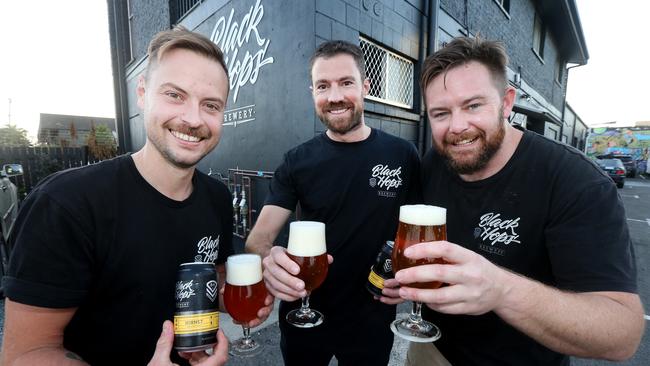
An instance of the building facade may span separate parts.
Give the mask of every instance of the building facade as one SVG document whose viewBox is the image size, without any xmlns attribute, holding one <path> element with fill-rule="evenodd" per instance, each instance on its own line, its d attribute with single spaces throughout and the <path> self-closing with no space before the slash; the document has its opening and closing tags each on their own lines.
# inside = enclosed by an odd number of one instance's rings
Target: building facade
<svg viewBox="0 0 650 366">
<path fill-rule="evenodd" d="M 224 52 L 230 75 L 230 90 L 221 142 L 217 148 L 199 164 L 199 169 L 228 175 L 229 170 L 245 170 L 255 172 L 273 172 L 286 151 L 325 130 L 314 111 L 310 89 L 309 58 L 317 46 L 326 40 L 343 39 L 360 45 L 364 51 L 372 91 L 365 101 L 365 121 L 369 125 L 410 141 L 423 153 L 431 146 L 430 133 L 419 90 L 418 77 L 424 59 L 455 36 L 469 35 L 504 41 L 510 58 L 508 79 L 518 92 L 511 122 L 552 138 L 578 146 L 586 129 L 573 111 L 565 106 L 568 64 L 581 65 L 587 63 L 588 55 L 574 0 L 200 0 L 140 0 L 108 1 L 117 111 L 118 134 L 124 151 L 135 151 L 145 144 L 145 135 L 141 113 L 136 104 L 136 85 L 147 64 L 146 47 L 153 34 L 179 24 L 210 37 Z"/>
</svg>

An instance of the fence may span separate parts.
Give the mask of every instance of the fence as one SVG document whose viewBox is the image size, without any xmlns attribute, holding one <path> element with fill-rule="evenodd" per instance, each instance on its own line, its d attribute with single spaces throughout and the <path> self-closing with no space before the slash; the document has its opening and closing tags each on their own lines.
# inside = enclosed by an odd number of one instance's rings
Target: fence
<svg viewBox="0 0 650 366">
<path fill-rule="evenodd" d="M 88 147 L 0 147 L 0 167 L 5 164 L 15 163 L 23 165 L 24 175 L 10 178 L 18 188 L 19 194 L 21 199 L 29 193 L 38 182 L 49 175 L 58 171 L 70 168 L 82 166 L 99 161 L 88 152 Z"/>
</svg>

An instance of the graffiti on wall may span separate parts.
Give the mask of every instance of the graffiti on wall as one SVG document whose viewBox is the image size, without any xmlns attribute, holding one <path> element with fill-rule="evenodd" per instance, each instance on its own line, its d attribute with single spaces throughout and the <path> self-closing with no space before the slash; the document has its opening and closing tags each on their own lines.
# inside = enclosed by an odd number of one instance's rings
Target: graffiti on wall
<svg viewBox="0 0 650 366">
<path fill-rule="evenodd" d="M 630 155 L 636 160 L 640 170 L 644 171 L 645 165 L 650 157 L 650 127 L 631 127 L 627 128 L 597 128 L 591 129 L 587 139 L 586 148 L 586 153 L 588 156 L 595 157 L 599 155 L 612 154 L 619 154 Z"/>
<path fill-rule="evenodd" d="M 255 4 L 249 8 L 247 12 L 240 17 L 235 18 L 235 8 L 231 9 L 229 15 L 220 17 L 217 21 L 210 38 L 214 42 L 222 49 L 229 72 L 230 80 L 230 87 L 233 103 L 236 103 L 241 88 L 248 84 L 255 85 L 261 68 L 274 62 L 274 57 L 266 55 L 271 39 L 262 37 L 258 27 L 264 16 L 264 7 L 261 3 L 261 0 L 257 0 Z M 245 52 L 240 52 L 243 48 L 247 48 Z"/>
</svg>

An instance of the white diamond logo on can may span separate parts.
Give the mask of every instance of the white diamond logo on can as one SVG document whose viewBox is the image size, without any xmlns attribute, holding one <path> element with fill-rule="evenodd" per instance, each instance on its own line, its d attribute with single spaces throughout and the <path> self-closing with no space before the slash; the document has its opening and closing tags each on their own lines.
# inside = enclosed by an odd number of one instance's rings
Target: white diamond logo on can
<svg viewBox="0 0 650 366">
<path fill-rule="evenodd" d="M 214 302 L 217 295 L 217 289 L 218 285 L 216 281 L 212 280 L 206 283 L 206 295 L 210 300 Z"/>
</svg>

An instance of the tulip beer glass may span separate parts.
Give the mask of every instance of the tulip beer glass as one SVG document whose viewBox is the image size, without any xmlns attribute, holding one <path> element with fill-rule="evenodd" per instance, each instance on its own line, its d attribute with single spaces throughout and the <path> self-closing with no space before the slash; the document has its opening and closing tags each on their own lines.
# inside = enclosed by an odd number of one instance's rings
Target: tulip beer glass
<svg viewBox="0 0 650 366">
<path fill-rule="evenodd" d="M 300 309 L 296 309 L 289 312 L 286 317 L 287 322 L 299 328 L 309 328 L 320 325 L 323 321 L 324 317 L 322 313 L 309 308 L 309 296 L 311 292 L 322 284 L 327 274 L 328 268 L 328 262 L 326 250 L 325 233 L 325 224 L 320 222 L 308 221 L 295 221 L 290 224 L 289 237 L 287 249 L 287 253 L 290 258 L 299 265 L 300 271 L 297 277 L 304 281 L 307 294 L 302 300 L 302 305 Z"/>
<path fill-rule="evenodd" d="M 247 323 L 257 318 L 257 313 L 265 304 L 265 300 L 267 296 L 267 291 L 262 276 L 262 268 L 260 256 L 255 254 L 242 254 L 229 256 L 226 263 L 226 282 L 224 292 L 224 303 L 227 310 L 233 319 L 242 325 L 244 337 L 233 343 L 230 349 L 231 354 L 238 356 L 252 356 L 261 352 L 261 347 L 250 337 L 250 329 L 247 325 Z"/>
<path fill-rule="evenodd" d="M 415 260 L 408 258 L 403 255 L 405 249 L 412 245 L 423 242 L 446 240 L 446 208 L 426 205 L 405 205 L 400 207 L 399 224 L 392 255 L 392 265 L 395 273 L 402 269 L 425 264 L 445 263 L 442 258 L 430 259 L 421 259 Z M 440 331 L 437 326 L 421 318 L 421 302 L 413 302 L 412 312 L 407 318 L 395 320 L 391 325 L 392 331 L 399 337 L 415 342 L 431 342 L 437 340 L 440 336 Z M 443 284 L 438 281 L 433 282 L 409 284 L 406 286 L 423 289 L 436 289 Z"/>
</svg>

